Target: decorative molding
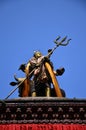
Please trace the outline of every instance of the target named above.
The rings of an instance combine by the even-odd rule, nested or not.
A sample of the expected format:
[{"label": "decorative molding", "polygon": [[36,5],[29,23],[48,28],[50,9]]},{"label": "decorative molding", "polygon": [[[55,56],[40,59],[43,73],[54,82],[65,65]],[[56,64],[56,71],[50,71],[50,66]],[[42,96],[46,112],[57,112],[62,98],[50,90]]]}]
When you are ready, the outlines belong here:
[{"label": "decorative molding", "polygon": [[68,124],[72,123],[77,124],[75,123],[82,124],[86,124],[86,99],[69,99],[65,98],[49,97],[27,97],[25,98],[10,99],[4,100],[0,100],[0,124],[6,124],[13,123],[11,124],[18,123],[52,123],[59,123]]}]

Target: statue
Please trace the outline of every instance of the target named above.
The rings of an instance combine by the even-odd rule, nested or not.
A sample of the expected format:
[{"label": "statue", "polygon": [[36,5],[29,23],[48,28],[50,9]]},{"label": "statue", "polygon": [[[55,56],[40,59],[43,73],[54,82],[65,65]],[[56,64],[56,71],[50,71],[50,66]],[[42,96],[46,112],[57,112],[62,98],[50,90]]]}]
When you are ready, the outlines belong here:
[{"label": "statue", "polygon": [[[58,38],[53,42],[57,45],[52,49],[50,49],[49,48],[48,53],[46,56],[42,56],[44,55],[39,51],[34,52],[33,56],[29,61],[27,64],[21,64],[19,68],[19,70],[22,70],[25,74],[26,76],[23,78],[17,78],[15,75],[14,77],[16,81],[17,82],[12,82],[9,84],[13,86],[17,85],[17,86],[16,90],[18,87],[19,91],[19,96],[22,97],[27,97],[31,96],[33,97],[40,96],[44,96],[48,97],[52,96],[61,97],[65,97],[66,95],[65,96],[65,91],[60,88],[58,82],[56,78],[56,76],[61,76],[64,72],[65,71],[64,67],[60,68],[56,70],[54,70],[53,64],[50,60],[50,57],[53,53],[55,49],[59,46],[65,46],[69,43],[70,39],[66,41],[67,37],[65,37],[59,42],[60,37],[56,37]],[[66,43],[63,42],[67,41],[66,42]],[[8,98],[10,95],[7,97]],[[11,93],[12,95],[12,92]]]},{"label": "statue", "polygon": [[62,75],[64,71],[64,68],[57,69],[55,72],[53,69],[53,65],[49,58],[47,56],[43,56],[41,52],[37,51],[36,51],[33,56],[29,61],[26,66],[27,67],[23,67],[23,65],[21,65],[19,69],[20,69],[24,72],[25,72],[28,77],[28,75],[29,73],[33,71],[33,72],[29,77],[30,80],[33,75],[32,84],[30,88],[31,94],[31,96],[46,96],[48,97],[49,96],[50,98],[51,94],[51,86],[52,80],[49,73],[47,69],[47,66],[51,68],[52,72],[56,75]]}]

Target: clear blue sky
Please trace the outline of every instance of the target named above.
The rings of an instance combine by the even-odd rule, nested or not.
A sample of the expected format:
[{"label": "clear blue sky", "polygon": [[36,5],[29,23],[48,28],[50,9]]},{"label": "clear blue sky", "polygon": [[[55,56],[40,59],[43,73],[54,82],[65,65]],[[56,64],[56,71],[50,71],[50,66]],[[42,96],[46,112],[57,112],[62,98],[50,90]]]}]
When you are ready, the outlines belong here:
[{"label": "clear blue sky", "polygon": [[[24,77],[24,76],[23,72],[17,70],[22,63],[27,63],[30,58],[32,57],[34,49],[35,50],[39,50],[45,55],[47,54],[47,50],[54,47],[55,46],[54,42],[55,38],[59,35],[62,37],[67,36],[72,39],[69,45],[65,47],[58,47],[51,57],[51,61],[53,62],[55,70],[56,69],[60,67],[64,67],[65,68],[65,72],[62,76],[58,77],[57,77],[60,87],[65,90],[67,98],[86,98],[86,57],[85,59],[86,53],[86,1],[84,0],[0,0],[0,99],[5,99],[3,98],[7,97],[11,90],[13,90],[15,87],[10,86],[9,83],[14,80],[14,74],[16,74],[18,78],[19,77]],[[18,91],[16,91],[8,98],[18,98]]]}]

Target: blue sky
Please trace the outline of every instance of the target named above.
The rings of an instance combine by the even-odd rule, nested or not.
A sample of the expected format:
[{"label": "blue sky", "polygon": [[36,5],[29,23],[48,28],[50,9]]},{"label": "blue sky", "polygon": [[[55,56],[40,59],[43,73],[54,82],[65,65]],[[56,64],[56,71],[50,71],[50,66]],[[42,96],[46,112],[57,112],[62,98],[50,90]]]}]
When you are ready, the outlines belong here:
[{"label": "blue sky", "polygon": [[[65,69],[65,73],[61,76],[57,77],[57,79],[61,88],[65,90],[67,99],[68,98],[86,98],[86,67],[86,58],[85,60],[86,52],[86,1],[84,0],[0,0],[0,99],[5,99],[8,95],[15,87],[10,86],[9,83],[14,80],[14,74],[16,74],[18,78],[19,77],[23,77],[25,76],[23,72],[17,70],[22,63],[27,63],[28,61],[33,55],[34,50],[39,50],[45,55],[47,54],[47,50],[54,47],[55,45],[53,41],[54,41],[59,34],[62,37],[67,36],[72,39],[69,45],[65,47],[59,46],[55,51],[51,57],[51,61],[53,62],[54,68],[55,69],[59,68],[60,67],[64,67]],[[18,92],[17,90],[8,98],[18,98]]]}]

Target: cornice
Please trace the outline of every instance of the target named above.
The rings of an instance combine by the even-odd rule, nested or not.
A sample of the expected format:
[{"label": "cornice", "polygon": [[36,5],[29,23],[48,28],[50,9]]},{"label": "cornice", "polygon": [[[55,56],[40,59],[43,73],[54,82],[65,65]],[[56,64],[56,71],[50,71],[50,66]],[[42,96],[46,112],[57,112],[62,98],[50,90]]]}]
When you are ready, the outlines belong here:
[{"label": "cornice", "polygon": [[77,124],[75,123],[82,124],[86,124],[86,99],[70,99],[66,98],[48,97],[26,97],[24,98],[19,98],[13,99],[1,100],[0,103],[0,124],[6,124],[13,123],[11,124],[18,123],[59,123],[68,124],[72,123]]}]

